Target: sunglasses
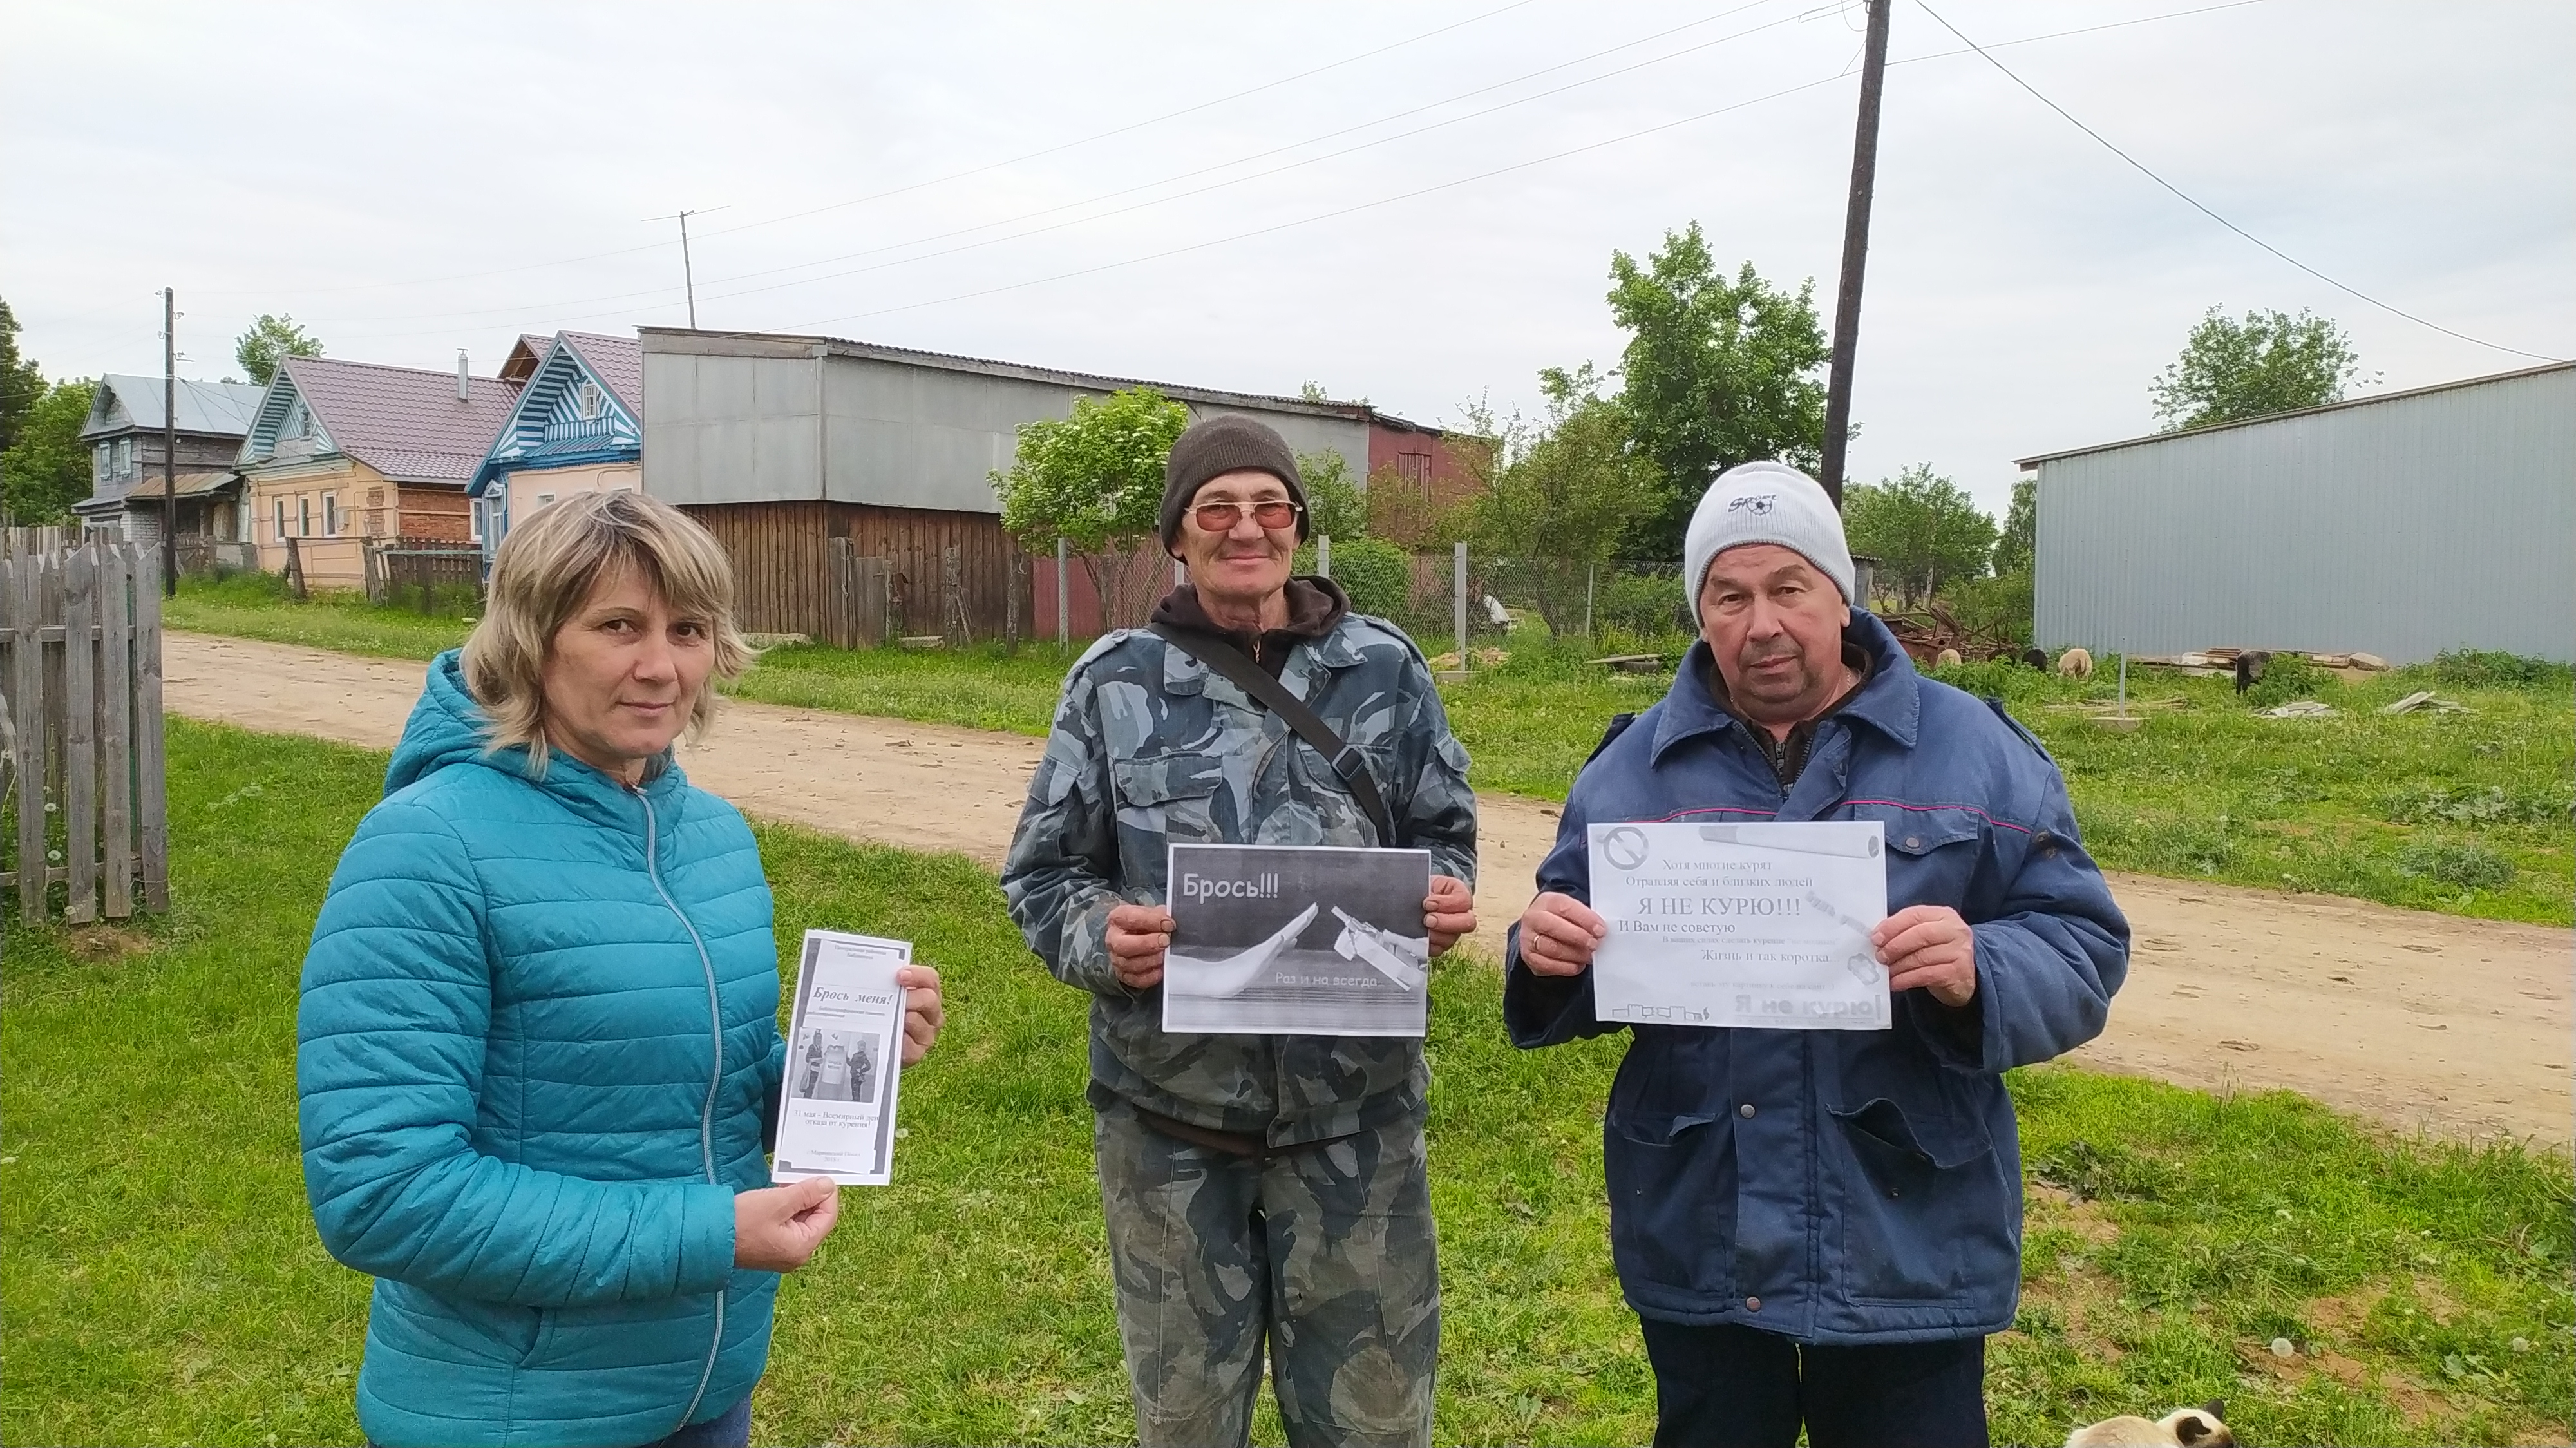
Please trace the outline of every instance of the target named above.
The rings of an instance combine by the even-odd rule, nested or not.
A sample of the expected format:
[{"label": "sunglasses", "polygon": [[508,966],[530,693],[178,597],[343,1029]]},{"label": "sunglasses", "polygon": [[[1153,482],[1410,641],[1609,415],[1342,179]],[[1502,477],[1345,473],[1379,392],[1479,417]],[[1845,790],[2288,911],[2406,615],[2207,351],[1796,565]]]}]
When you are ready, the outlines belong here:
[{"label": "sunglasses", "polygon": [[1248,513],[1259,526],[1268,530],[1285,529],[1293,526],[1302,510],[1296,503],[1283,499],[1265,499],[1253,502],[1223,501],[1196,504],[1189,510],[1198,528],[1210,534],[1228,533],[1232,530],[1241,516]]}]

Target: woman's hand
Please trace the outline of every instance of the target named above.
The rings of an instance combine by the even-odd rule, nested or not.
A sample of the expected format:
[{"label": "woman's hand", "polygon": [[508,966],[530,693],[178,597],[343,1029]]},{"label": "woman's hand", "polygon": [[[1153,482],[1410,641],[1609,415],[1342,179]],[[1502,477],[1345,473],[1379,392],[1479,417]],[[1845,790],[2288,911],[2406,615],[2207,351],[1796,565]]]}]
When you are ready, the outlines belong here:
[{"label": "woman's hand", "polygon": [[1174,923],[1164,907],[1123,903],[1113,908],[1106,921],[1105,942],[1117,980],[1131,990],[1147,990],[1161,981]]},{"label": "woman's hand", "polygon": [[1431,879],[1431,891],[1425,902],[1425,921],[1432,956],[1447,952],[1461,937],[1473,934],[1477,927],[1471,889],[1462,881],[1454,877],[1436,876]]},{"label": "woman's hand", "polygon": [[934,967],[914,963],[897,969],[896,981],[906,992],[902,1065],[910,1066],[922,1060],[936,1039],[944,1022],[944,1005],[938,972]]},{"label": "woman's hand", "polygon": [[836,1223],[839,1209],[838,1184],[826,1177],[812,1177],[785,1186],[746,1191],[736,1194],[735,1263],[736,1267],[787,1273],[804,1265]]}]

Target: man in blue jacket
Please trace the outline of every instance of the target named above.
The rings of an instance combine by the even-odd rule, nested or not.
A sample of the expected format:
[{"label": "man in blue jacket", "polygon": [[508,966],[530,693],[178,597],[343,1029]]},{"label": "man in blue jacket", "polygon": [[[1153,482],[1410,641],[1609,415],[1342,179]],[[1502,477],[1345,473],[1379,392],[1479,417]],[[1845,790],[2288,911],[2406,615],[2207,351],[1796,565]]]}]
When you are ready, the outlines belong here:
[{"label": "man in blue jacket", "polygon": [[1686,576],[1702,629],[1666,698],[1608,738],[1574,783],[1535,898],[1511,934],[1504,1016],[1515,1045],[1536,1048],[1619,1028],[1596,1019],[1589,965],[1607,924],[1589,905],[1587,826],[1593,822],[1878,820],[1886,827],[1889,917],[1872,934],[1895,998],[1888,1031],[1819,1031],[1638,1026],[1605,1112],[1605,1158],[1615,1265],[1640,1322],[1658,1387],[1657,1445],[1793,1445],[1803,1423],[1812,1447],[1985,1444],[1983,1338],[2010,1325],[2017,1297],[2021,1219],[2019,1146],[2002,1072],[2060,1055],[2099,1033],[2125,971],[2129,928],[2079,839],[2062,776],[2039,744],[1998,708],[1918,674],[1883,624],[1853,606],[1853,566],[1837,513],[1816,482],[1776,462],[1734,467],[1714,481],[1686,533]]}]

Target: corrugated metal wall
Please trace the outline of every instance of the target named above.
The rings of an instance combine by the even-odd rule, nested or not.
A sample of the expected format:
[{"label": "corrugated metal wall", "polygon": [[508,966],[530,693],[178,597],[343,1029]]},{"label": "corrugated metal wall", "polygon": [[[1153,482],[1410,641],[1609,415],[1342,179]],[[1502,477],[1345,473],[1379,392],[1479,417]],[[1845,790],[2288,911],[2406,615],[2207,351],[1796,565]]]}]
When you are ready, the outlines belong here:
[{"label": "corrugated metal wall", "polygon": [[2158,654],[2216,645],[2372,652],[2403,664],[2461,645],[2576,660],[2576,368],[2561,368],[2040,461],[2035,630],[2041,643]]}]

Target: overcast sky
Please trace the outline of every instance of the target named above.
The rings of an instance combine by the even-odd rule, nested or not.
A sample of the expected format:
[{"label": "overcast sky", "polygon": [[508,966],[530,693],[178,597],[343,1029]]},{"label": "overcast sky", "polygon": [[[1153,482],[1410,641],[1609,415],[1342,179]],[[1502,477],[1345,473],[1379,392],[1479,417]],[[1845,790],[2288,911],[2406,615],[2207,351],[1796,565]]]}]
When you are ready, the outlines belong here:
[{"label": "overcast sky", "polygon": [[[1307,381],[1425,422],[1455,418],[1465,398],[1532,406],[1539,367],[1616,361],[1624,340],[1605,308],[1608,260],[1697,219],[1723,265],[1835,292],[1862,10],[1815,0],[1146,6],[20,4],[0,48],[0,287],[49,375],[159,371],[159,286],[179,289],[185,376],[237,376],[230,341],[260,311],[291,312],[341,357],[491,372],[517,332],[685,322],[674,211],[702,208],[691,228],[701,326],[813,332],[1130,376],[1280,393]],[[2559,0],[2266,0],[2191,13],[2212,0],[1939,0],[1939,13],[1983,46],[2143,20],[1994,50],[2024,80],[2199,201],[2320,273],[2461,334],[2552,357],[2576,354],[2576,7]],[[2147,385],[2206,307],[2316,309],[2348,326],[2377,385],[2397,389],[2531,364],[2388,314],[2257,249],[2137,173],[1955,40],[1917,0],[1897,0],[1854,414],[1856,480],[1926,460],[2000,506],[2021,455],[2150,431]]]}]

